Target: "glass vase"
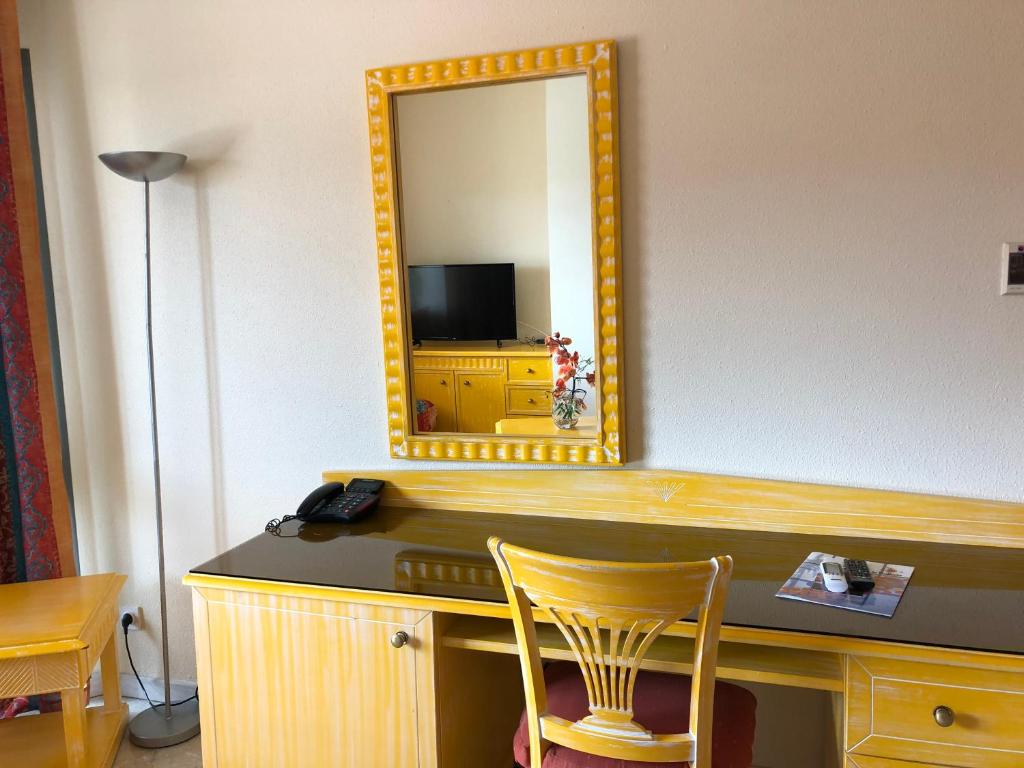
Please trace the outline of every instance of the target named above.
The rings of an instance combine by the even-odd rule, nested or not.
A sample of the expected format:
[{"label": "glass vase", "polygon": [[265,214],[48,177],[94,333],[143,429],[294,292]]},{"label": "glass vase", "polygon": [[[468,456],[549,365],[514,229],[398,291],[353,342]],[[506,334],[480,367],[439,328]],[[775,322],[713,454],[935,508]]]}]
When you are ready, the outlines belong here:
[{"label": "glass vase", "polygon": [[552,409],[552,420],[557,428],[566,430],[575,428],[582,412],[585,407],[583,399],[577,396],[571,390],[565,390],[554,395]]}]

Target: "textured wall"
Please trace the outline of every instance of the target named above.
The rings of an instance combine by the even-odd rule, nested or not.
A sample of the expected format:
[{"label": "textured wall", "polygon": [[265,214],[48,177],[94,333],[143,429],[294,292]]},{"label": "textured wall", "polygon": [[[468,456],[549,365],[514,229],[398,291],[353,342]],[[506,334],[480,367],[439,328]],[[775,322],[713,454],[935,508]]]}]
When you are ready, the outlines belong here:
[{"label": "textured wall", "polygon": [[[1024,123],[1024,6],[1019,1],[683,2],[435,0],[423,3],[39,0],[22,4],[24,41],[33,54],[65,369],[82,560],[86,570],[117,569],[131,575],[125,600],[157,612],[143,325],[142,190],[102,169],[94,154],[110,149],[167,148],[190,153],[189,171],[154,188],[157,340],[175,678],[193,676],[188,596],[178,581],[188,567],[258,532],[267,518],[291,511],[324,468],[388,466],[363,79],[367,66],[604,37],[619,39],[629,446],[635,464],[1022,500],[1024,299],[997,296],[999,243],[1024,237],[1024,148],[1018,127]],[[139,633],[139,658],[147,672],[157,673],[155,635]]]}]

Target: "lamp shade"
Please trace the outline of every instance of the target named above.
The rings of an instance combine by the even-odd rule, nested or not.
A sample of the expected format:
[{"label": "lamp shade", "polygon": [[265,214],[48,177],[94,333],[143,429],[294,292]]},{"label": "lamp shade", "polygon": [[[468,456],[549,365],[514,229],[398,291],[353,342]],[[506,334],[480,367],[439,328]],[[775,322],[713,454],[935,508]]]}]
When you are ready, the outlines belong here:
[{"label": "lamp shade", "polygon": [[99,158],[104,165],[122,177],[136,181],[154,182],[162,180],[172,175],[181,169],[187,159],[186,155],[177,153],[152,151],[125,151],[99,154]]}]

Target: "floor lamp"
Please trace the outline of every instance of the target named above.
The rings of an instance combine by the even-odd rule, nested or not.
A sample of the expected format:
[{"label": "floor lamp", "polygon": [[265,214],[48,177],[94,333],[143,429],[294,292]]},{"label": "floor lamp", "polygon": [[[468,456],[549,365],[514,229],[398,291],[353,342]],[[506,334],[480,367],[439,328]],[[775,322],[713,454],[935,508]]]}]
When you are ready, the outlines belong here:
[{"label": "floor lamp", "polygon": [[161,485],[153,348],[150,231],[150,183],[165,179],[180,170],[186,161],[186,155],[166,152],[130,151],[100,154],[99,158],[107,168],[125,178],[145,184],[146,320],[155,499],[160,597],[164,700],[163,705],[146,709],[134,718],[129,725],[129,737],[134,744],[148,748],[165,747],[185,741],[195,736],[200,731],[198,705],[195,699],[174,705],[171,700],[163,532]]}]

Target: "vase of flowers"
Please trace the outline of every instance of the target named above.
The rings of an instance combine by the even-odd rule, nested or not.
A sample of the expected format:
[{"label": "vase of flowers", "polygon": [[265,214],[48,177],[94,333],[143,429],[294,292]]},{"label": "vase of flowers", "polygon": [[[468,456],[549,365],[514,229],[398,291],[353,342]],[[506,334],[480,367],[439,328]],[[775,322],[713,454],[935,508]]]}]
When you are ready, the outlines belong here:
[{"label": "vase of flowers", "polygon": [[582,413],[587,408],[585,400],[588,391],[581,383],[585,382],[591,386],[595,384],[596,376],[594,372],[589,370],[594,364],[593,358],[580,359],[579,352],[570,350],[572,339],[556,333],[545,337],[545,345],[554,359],[557,370],[557,376],[553,390],[552,420],[557,428],[566,430],[575,428]]}]

